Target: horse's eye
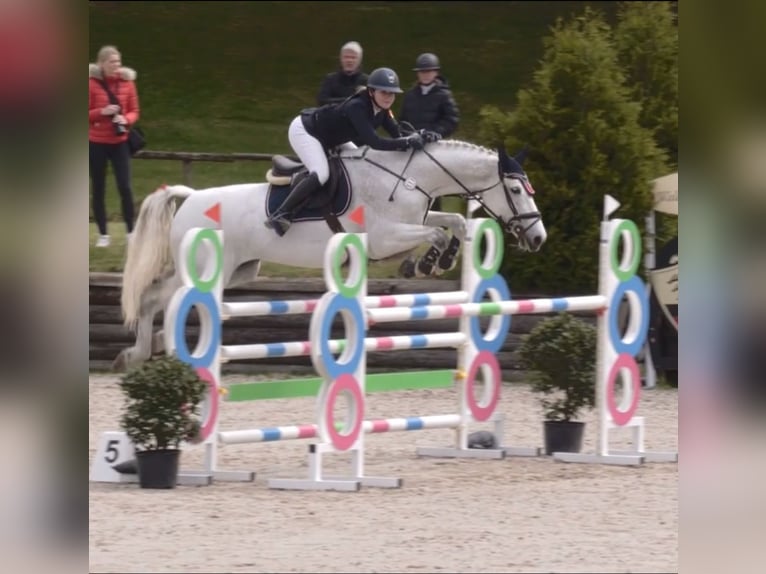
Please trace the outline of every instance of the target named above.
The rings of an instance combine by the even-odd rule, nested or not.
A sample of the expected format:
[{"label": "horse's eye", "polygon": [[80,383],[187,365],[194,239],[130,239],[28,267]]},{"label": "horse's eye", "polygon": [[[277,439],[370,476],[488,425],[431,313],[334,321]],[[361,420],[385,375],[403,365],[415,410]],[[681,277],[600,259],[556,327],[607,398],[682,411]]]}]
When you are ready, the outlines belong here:
[{"label": "horse's eye", "polygon": [[514,186],[511,188],[511,192],[515,194],[520,194],[522,190],[520,186]]}]

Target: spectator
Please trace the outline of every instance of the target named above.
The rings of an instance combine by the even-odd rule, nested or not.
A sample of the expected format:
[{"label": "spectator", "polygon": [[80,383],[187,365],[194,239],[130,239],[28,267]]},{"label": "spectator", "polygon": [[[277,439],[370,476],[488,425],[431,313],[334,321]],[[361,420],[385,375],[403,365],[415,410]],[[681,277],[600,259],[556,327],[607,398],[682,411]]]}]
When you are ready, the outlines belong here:
[{"label": "spectator", "polygon": [[[438,57],[432,53],[423,53],[418,56],[413,70],[417,75],[417,83],[404,94],[399,121],[409,123],[417,130],[423,129],[438,133],[444,138],[449,137],[457,128],[459,121],[459,111],[451,92],[447,81],[440,73],[440,63]],[[439,210],[441,206],[439,197],[432,204],[431,209]]]},{"label": "spectator", "polygon": [[105,200],[107,163],[111,163],[121,200],[122,213],[129,239],[133,230],[134,218],[134,208],[130,177],[131,155],[127,141],[129,128],[139,120],[139,103],[135,81],[137,74],[133,69],[122,66],[121,53],[113,46],[104,46],[99,51],[96,64],[89,64],[89,162],[93,199],[93,212],[100,234],[95,247],[107,247],[110,243],[107,227]]},{"label": "spectator", "polygon": [[362,87],[366,85],[368,76],[362,72],[362,57],[363,51],[361,45],[355,41],[350,41],[342,46],[340,52],[340,70],[326,75],[321,85],[317,98],[319,106],[331,103],[339,103],[356,93]]},{"label": "spectator", "polygon": [[[319,191],[329,178],[329,168],[326,151],[338,147],[357,147],[352,143],[355,138],[374,149],[391,151],[423,148],[424,137],[417,133],[402,138],[391,109],[397,93],[402,93],[397,74],[390,68],[378,68],[370,74],[366,90],[363,90],[339,104],[329,104],[321,107],[303,110],[290,124],[288,134],[291,147],[309,171],[309,176],[299,182],[275,212],[271,214],[265,224],[279,235],[283,235],[291,224],[295,210],[313,193]],[[392,139],[379,137],[375,130],[382,126]]]}]

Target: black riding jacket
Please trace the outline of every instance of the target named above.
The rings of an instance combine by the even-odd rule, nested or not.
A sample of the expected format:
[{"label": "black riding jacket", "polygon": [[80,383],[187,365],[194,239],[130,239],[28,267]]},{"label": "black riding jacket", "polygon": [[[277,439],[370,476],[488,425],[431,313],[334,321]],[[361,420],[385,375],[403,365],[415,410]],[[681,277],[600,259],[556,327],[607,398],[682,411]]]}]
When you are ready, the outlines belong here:
[{"label": "black riding jacket", "polygon": [[355,94],[358,88],[366,86],[368,75],[359,70],[349,75],[340,70],[326,75],[322,82],[317,98],[318,105],[321,106],[330,103],[338,103]]},{"label": "black riding jacket", "polygon": [[405,93],[402,102],[400,117],[400,122],[408,121],[417,130],[424,129],[437,132],[445,138],[450,136],[458,126],[459,120],[459,111],[446,80],[442,77],[438,76],[433,87],[427,94],[423,94],[420,85],[417,84]]},{"label": "black riding jacket", "polygon": [[[349,141],[380,150],[408,150],[407,140],[401,137],[399,128],[390,111],[381,111],[375,114],[369,93],[365,90],[347,99],[339,104],[331,104],[316,108],[309,108],[301,112],[302,120],[307,132],[319,140],[327,150]],[[382,126],[395,139],[381,138],[375,131]]]}]

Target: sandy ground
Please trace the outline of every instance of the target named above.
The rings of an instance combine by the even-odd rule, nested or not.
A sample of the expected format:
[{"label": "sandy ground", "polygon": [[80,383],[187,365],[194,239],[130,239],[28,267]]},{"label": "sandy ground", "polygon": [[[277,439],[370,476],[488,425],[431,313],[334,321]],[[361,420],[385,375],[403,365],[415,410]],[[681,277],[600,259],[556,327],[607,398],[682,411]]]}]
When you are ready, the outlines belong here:
[{"label": "sandy ground", "polygon": [[[416,446],[447,446],[453,439],[450,429],[366,435],[367,475],[402,477],[405,486],[399,490],[364,488],[358,492],[317,492],[268,490],[267,478],[305,478],[307,441],[224,446],[219,450],[221,468],[255,470],[255,483],[219,483],[206,487],[179,487],[173,490],[142,490],[136,485],[90,483],[90,572],[676,572],[678,559],[678,464],[656,463],[635,467],[561,463],[547,457],[470,460],[417,458]],[[221,430],[314,422],[314,398],[224,404],[220,419]],[[448,389],[373,394],[367,398],[367,418],[456,413],[455,391]],[[535,396],[523,385],[505,386],[499,409],[507,418],[505,446],[543,446],[541,417]],[[647,418],[646,445],[648,450],[677,451],[677,391],[656,389],[643,392],[638,414]],[[117,429],[122,399],[114,377],[90,376],[89,459],[91,463],[100,432]],[[201,447],[183,451],[182,468],[191,469],[201,466]],[[594,452],[596,435],[595,416],[588,414],[584,450]],[[335,455],[328,460],[332,471],[348,469],[348,455]],[[622,430],[611,444],[617,448],[628,445],[628,432]],[[245,380],[231,376],[226,381]]]}]

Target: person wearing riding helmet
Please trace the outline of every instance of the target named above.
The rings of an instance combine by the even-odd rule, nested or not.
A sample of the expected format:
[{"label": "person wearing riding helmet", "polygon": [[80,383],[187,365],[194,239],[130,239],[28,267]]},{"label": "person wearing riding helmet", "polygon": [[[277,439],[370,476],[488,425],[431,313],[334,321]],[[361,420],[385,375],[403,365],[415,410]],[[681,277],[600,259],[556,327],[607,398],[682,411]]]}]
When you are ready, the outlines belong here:
[{"label": "person wearing riding helmet", "polygon": [[[295,209],[313,193],[319,191],[329,178],[327,151],[335,147],[354,148],[353,140],[377,150],[401,151],[423,148],[424,140],[422,134],[414,133],[402,138],[398,125],[394,119],[391,109],[397,94],[402,92],[397,74],[391,68],[377,68],[368,76],[367,89],[354,94],[339,104],[328,104],[318,108],[307,108],[295,117],[289,127],[288,136],[291,147],[309,171],[309,175],[297,185],[279,207],[265,222],[266,227],[273,229],[281,236],[290,228]],[[382,126],[392,138],[381,138],[375,131]]]},{"label": "person wearing riding helmet", "polygon": [[[417,130],[428,130],[438,133],[444,138],[450,137],[458,126],[460,120],[458,108],[446,79],[441,73],[440,59],[434,53],[422,53],[417,57],[413,70],[417,75],[417,83],[403,94],[399,120],[403,123],[407,122]],[[441,210],[441,198],[436,198],[431,205],[431,209],[437,211]]]}]

